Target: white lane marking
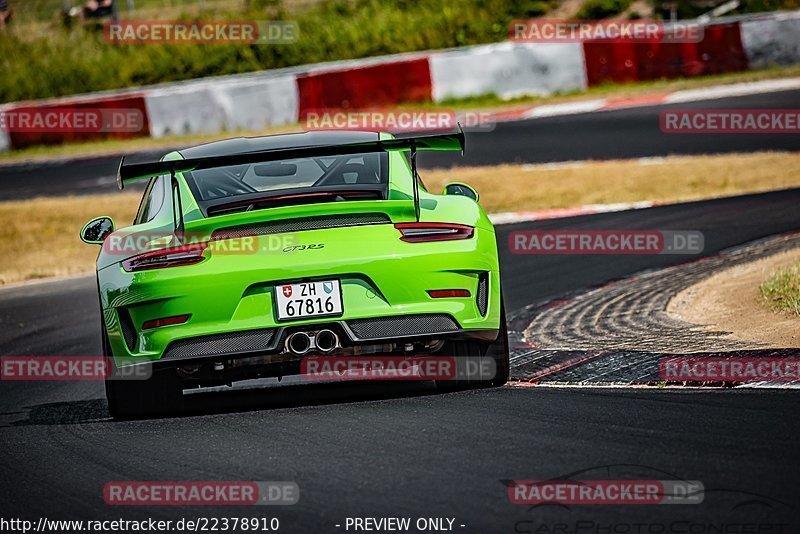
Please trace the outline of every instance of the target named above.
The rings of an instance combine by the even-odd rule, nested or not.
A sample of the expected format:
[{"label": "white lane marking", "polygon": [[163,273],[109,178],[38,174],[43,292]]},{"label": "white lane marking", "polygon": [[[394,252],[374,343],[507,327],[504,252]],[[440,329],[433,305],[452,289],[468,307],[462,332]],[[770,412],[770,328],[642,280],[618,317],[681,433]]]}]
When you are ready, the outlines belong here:
[{"label": "white lane marking", "polygon": [[523,112],[517,116],[505,118],[498,118],[498,122],[578,114],[618,109],[651,106],[661,106],[667,104],[692,102],[752,95],[781,91],[794,90],[800,88],[800,78],[783,78],[705,87],[695,89],[681,90],[666,94],[660,101],[650,101],[644,98],[638,102],[632,99],[623,106],[615,106],[607,108],[610,103],[614,103],[613,99],[600,99],[584,100],[555,104],[546,104],[537,106]]},{"label": "white lane marking", "polygon": [[574,383],[560,383],[556,382],[544,383],[534,383],[510,380],[505,386],[519,389],[528,388],[552,388],[557,389],[561,388],[580,389],[645,389],[654,391],[663,390],[668,390],[672,391],[681,390],[689,390],[694,391],[703,390],[711,392],[728,392],[740,389],[800,389],[800,384],[785,384],[780,385],[767,383],[763,383],[743,384],[732,388],[722,387],[699,386],[665,385],[626,384],[624,383],[602,384]]},{"label": "white lane marking", "polygon": [[653,207],[656,203],[649,201],[640,201],[638,202],[587,205],[570,208],[558,208],[534,211],[502,212],[487,215],[491,222],[495,225],[513,224],[521,222],[526,222],[579,216],[584,215],[596,214],[648,208]]},{"label": "white lane marking", "polygon": [[576,161],[567,161],[546,163],[526,164],[522,165],[522,170],[529,171],[548,171],[580,168],[584,167],[588,162],[585,160],[580,160]]},{"label": "white lane marking", "polygon": [[537,118],[593,112],[599,110],[607,103],[607,99],[596,99],[594,100],[589,100],[537,106],[529,110],[522,114],[522,118]]},{"label": "white lane marking", "polygon": [[647,166],[650,165],[661,165],[670,163],[670,158],[666,157],[643,157],[637,159],[636,162],[639,165]]},{"label": "white lane marking", "polygon": [[95,277],[94,273],[79,273],[72,275],[68,275],[27,280],[0,285],[0,292],[29,286],[34,286],[47,284],[79,280],[85,278]]},{"label": "white lane marking", "polygon": [[765,381],[760,382],[746,383],[735,386],[736,389],[800,389],[800,383],[797,382],[781,383]]},{"label": "white lane marking", "polygon": [[753,82],[747,82],[729,85],[715,86],[696,89],[677,91],[666,96],[663,103],[675,103],[690,102],[733,97],[797,89],[800,88],[800,78],[789,78],[785,79],[765,80]]}]

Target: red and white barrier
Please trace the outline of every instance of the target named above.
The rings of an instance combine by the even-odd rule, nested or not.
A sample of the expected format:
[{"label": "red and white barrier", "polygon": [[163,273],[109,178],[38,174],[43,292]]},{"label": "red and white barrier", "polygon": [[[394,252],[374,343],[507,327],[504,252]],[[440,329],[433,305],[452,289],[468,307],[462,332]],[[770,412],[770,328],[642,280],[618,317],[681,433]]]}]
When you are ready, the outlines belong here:
[{"label": "red and white barrier", "polygon": [[116,129],[111,125],[98,124],[97,131],[70,129],[57,124],[51,129],[44,130],[35,128],[15,129],[6,132],[11,147],[16,149],[41,144],[57,144],[66,142],[85,141],[108,138],[123,139],[150,135],[148,116],[145,106],[145,95],[140,92],[127,91],[114,94],[91,95],[84,97],[73,97],[16,103],[5,106],[4,112],[26,113],[33,115],[59,112],[65,110],[90,112],[91,111],[131,110],[138,113],[142,119],[135,132],[125,128]]},{"label": "red and white barrier", "polygon": [[299,96],[299,115],[302,119],[310,111],[324,109],[387,107],[406,102],[425,102],[431,100],[431,76],[428,58],[423,57],[337,70],[325,70],[301,74],[296,78]]},{"label": "red and white barrier", "polygon": [[150,118],[150,136],[158,138],[171,135],[244,131],[263,129],[273,125],[297,123],[298,119],[298,93],[294,76],[264,76],[247,79],[231,78],[188,83],[173,87],[168,86],[150,90],[146,98],[147,113]]},{"label": "red and white barrier", "polygon": [[[0,128],[0,152],[8,151],[12,148],[10,139],[9,134],[4,128]],[[9,106],[0,105],[0,114],[4,113],[4,112],[11,107]]]},{"label": "red and white barrier", "polygon": [[741,22],[741,32],[743,45],[746,52],[750,68],[761,68],[773,65],[790,65],[800,63],[800,12],[772,14],[768,17]]},{"label": "red and white barrier", "polygon": [[299,98],[296,82],[294,76],[282,76],[258,80],[245,81],[244,83],[232,82],[218,88],[218,100],[221,104],[229,120],[229,131],[249,131],[263,129],[273,125],[288,124],[294,124],[298,122],[298,114]]},{"label": "red and white barrier", "polygon": [[152,90],[148,95],[146,101],[148,115],[151,119],[153,137],[158,138],[171,135],[202,133],[213,133],[226,130],[227,124],[223,111],[217,103],[211,90],[207,85],[195,84],[188,87],[167,88]]},{"label": "red and white barrier", "polygon": [[[8,109],[46,109],[54,106],[99,107],[127,106],[145,112],[145,127],[135,135],[157,137],[172,135],[245,131],[296,123],[312,111],[324,108],[349,109],[389,107],[401,103],[427,102],[494,94],[504,99],[525,95],[542,96],[573,91],[604,83],[692,76],[800,63],[800,11],[760,15],[707,25],[700,43],[542,43],[508,42],[429,52],[379,57],[155,86],[146,88],[8,105]],[[134,134],[49,132],[36,134],[0,131],[0,151],[42,143],[56,143],[105,137],[129,137]],[[578,109],[605,109],[605,102],[566,103],[567,110],[538,108],[524,111],[523,119]]]},{"label": "red and white barrier", "polygon": [[611,82],[629,82],[704,75],[747,70],[747,58],[741,43],[739,22],[725,24],[713,24],[705,27],[702,41],[695,43],[614,43],[588,42],[583,44],[588,85],[593,86]]},{"label": "red and white barrier", "polygon": [[562,43],[544,44],[506,42],[432,53],[429,57],[434,102],[489,94],[493,94],[505,99],[528,95],[545,96],[558,92],[566,92],[586,89],[587,84],[583,54],[580,43]]}]

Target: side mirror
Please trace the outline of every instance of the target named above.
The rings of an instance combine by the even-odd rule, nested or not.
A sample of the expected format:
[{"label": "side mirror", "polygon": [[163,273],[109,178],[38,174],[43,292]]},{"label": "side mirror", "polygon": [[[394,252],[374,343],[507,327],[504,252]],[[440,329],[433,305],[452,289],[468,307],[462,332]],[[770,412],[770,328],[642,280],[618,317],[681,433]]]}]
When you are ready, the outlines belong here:
[{"label": "side mirror", "polygon": [[103,216],[91,220],[84,225],[80,235],[82,241],[88,244],[102,244],[105,239],[113,232],[115,228],[113,220],[109,217]]},{"label": "side mirror", "polygon": [[479,199],[479,194],[474,188],[466,184],[457,182],[453,182],[445,185],[443,193],[445,195],[457,195],[469,197],[477,203]]}]

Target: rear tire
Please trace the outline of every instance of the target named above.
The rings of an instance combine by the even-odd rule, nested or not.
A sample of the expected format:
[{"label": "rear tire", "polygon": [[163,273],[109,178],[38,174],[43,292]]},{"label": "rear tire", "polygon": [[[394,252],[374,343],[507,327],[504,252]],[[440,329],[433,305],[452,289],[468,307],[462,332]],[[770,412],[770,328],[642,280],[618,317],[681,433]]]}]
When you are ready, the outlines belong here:
[{"label": "rear tire", "polygon": [[114,418],[129,418],[167,414],[180,411],[183,406],[183,399],[181,383],[175,369],[168,369],[156,371],[147,379],[126,378],[122,377],[114,362],[104,325],[103,328],[103,355],[108,358],[111,369],[110,377],[105,380],[105,389],[109,414]]},{"label": "rear tire", "polygon": [[510,357],[507,326],[506,312],[503,299],[501,293],[501,300],[500,311],[501,315],[500,322],[500,330],[497,340],[490,345],[486,355],[494,359],[496,366],[496,374],[494,378],[489,381],[489,386],[498,387],[507,383],[510,373]]},{"label": "rear tire", "polygon": [[498,387],[503,385],[508,381],[510,369],[507,326],[504,303],[501,293],[500,314],[501,312],[500,325],[497,339],[493,342],[489,343],[468,340],[448,341],[439,353],[443,355],[455,357],[491,357],[495,363],[495,374],[493,378],[485,380],[477,379],[470,379],[436,380],[437,388],[446,391],[450,391],[474,387]]}]

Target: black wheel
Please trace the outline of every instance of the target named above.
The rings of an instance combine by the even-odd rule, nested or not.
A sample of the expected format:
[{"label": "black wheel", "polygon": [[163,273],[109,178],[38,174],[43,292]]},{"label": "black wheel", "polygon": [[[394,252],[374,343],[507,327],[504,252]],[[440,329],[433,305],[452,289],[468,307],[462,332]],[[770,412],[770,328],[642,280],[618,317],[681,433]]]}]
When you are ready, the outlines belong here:
[{"label": "black wheel", "polygon": [[491,357],[495,364],[495,373],[493,377],[488,379],[475,378],[471,379],[442,380],[436,381],[437,388],[448,391],[474,387],[498,387],[503,385],[508,381],[510,367],[506,316],[502,293],[500,309],[501,314],[500,327],[497,339],[490,343],[466,340],[448,341],[441,350],[439,354],[456,357],[457,362],[459,357]]},{"label": "black wheel", "polygon": [[139,378],[134,375],[126,377],[115,366],[107,336],[103,326],[103,353],[109,360],[111,368],[110,376],[105,381],[105,389],[109,413],[113,418],[127,418],[167,414],[180,411],[183,405],[183,397],[180,379],[174,369],[169,369],[154,371],[150,377],[146,379]]}]

